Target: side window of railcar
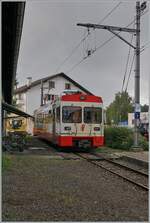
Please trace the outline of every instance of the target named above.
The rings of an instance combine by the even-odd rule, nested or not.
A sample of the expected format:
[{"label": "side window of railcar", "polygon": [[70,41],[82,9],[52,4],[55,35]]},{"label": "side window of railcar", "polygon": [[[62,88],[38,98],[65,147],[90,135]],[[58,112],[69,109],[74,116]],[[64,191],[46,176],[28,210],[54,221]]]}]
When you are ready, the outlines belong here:
[{"label": "side window of railcar", "polygon": [[38,114],[37,117],[37,126],[38,128],[42,127],[43,120],[42,115],[43,114]]},{"label": "side window of railcar", "polygon": [[81,107],[73,106],[63,106],[62,111],[62,121],[65,123],[81,123],[82,119],[82,109]]},{"label": "side window of railcar", "polygon": [[102,108],[86,107],[84,109],[84,121],[85,123],[89,123],[100,124],[102,121]]},{"label": "side window of railcar", "polygon": [[94,115],[93,119],[94,123],[101,123],[102,121],[102,108],[93,108],[94,112],[93,110]]},{"label": "side window of railcar", "polygon": [[88,107],[85,107],[84,110],[84,122],[87,123],[91,123],[92,121],[92,108]]}]

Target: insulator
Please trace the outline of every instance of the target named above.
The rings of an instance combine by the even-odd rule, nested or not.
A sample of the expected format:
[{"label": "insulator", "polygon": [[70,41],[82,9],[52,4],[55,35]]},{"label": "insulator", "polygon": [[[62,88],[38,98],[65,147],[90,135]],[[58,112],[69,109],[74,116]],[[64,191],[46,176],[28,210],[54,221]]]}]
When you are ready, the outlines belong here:
[{"label": "insulator", "polygon": [[141,10],[143,11],[146,7],[146,2],[143,2],[141,5]]}]

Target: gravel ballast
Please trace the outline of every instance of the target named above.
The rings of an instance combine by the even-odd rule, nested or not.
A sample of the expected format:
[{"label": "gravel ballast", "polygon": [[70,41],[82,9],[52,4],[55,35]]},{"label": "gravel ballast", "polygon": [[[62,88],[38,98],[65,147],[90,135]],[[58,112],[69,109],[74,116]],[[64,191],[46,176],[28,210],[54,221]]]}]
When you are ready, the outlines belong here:
[{"label": "gravel ballast", "polygon": [[48,156],[26,155],[8,155],[11,159],[12,164],[10,169],[3,172],[2,181],[2,217],[3,221],[83,221],[148,221],[148,192],[145,191],[130,183],[125,181],[110,173],[102,169],[92,165],[84,160],[75,160],[49,159]]}]

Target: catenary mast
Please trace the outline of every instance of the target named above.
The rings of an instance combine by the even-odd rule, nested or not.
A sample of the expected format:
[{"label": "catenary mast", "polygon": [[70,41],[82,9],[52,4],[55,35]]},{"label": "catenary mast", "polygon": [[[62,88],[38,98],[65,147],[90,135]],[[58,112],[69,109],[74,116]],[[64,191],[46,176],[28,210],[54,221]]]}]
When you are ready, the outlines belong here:
[{"label": "catenary mast", "polygon": [[[134,109],[134,146],[135,148],[139,146],[139,131],[138,131],[140,116],[140,19],[141,13],[146,7],[146,2],[143,2],[140,6],[140,1],[137,1],[136,4],[136,28],[134,29],[124,27],[120,27],[104,25],[95,24],[87,23],[78,23],[77,26],[82,26],[82,27],[98,29],[103,29],[107,30],[115,35],[127,44],[132,47],[135,51],[136,60],[135,65],[135,83],[134,104],[135,111]],[[124,38],[117,33],[116,31],[123,32],[134,33],[134,34],[136,37],[136,42],[135,46],[130,43]]]}]

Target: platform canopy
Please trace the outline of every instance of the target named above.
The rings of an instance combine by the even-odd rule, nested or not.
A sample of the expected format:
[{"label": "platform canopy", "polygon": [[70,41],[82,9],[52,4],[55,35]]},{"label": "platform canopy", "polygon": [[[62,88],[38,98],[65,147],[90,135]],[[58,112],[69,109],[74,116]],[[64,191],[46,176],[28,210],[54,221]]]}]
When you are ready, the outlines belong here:
[{"label": "platform canopy", "polygon": [[11,104],[12,102],[13,91],[16,75],[17,65],[19,52],[21,36],[22,32],[23,23],[25,7],[25,2],[21,1],[11,2],[12,1],[6,2],[4,1],[1,3],[2,7],[2,98],[5,103]]},{"label": "platform canopy", "polygon": [[29,117],[34,118],[34,117],[20,110],[9,104],[3,102],[2,105],[2,109],[7,111],[8,112],[16,114],[23,117],[28,118]]},{"label": "platform canopy", "polygon": [[2,110],[16,114],[25,117],[33,117],[28,114],[18,109],[12,105],[13,92],[16,76],[17,65],[19,53],[21,39],[23,23],[24,18],[25,6],[25,1],[18,1],[14,2],[8,1],[10,2],[4,2],[3,0],[2,5],[2,102]]}]

